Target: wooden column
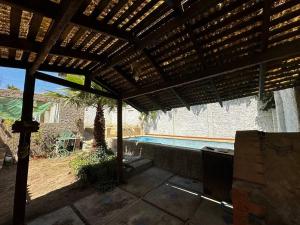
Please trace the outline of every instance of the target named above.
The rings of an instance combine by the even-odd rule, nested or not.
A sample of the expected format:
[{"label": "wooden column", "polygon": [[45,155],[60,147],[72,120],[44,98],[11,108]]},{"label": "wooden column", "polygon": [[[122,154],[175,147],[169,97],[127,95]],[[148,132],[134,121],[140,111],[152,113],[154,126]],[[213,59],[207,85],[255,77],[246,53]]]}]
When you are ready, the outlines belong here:
[{"label": "wooden column", "polygon": [[122,101],[123,100],[119,99],[117,101],[117,164],[118,168],[117,169],[119,182],[122,182],[123,180],[123,143],[122,124]]},{"label": "wooden column", "polygon": [[84,82],[84,86],[87,88],[91,88],[91,80],[89,76],[85,76]]},{"label": "wooden column", "polygon": [[26,194],[27,188],[28,167],[29,163],[30,142],[31,134],[32,130],[33,132],[34,123],[32,122],[33,102],[35,83],[35,78],[33,75],[29,75],[28,70],[26,73],[24,88],[23,97],[23,103],[22,110],[21,121],[17,121],[13,126],[13,132],[19,132],[20,134],[18,150],[18,158],[16,178],[15,191],[14,203],[13,216],[13,225],[24,225],[25,223]]}]

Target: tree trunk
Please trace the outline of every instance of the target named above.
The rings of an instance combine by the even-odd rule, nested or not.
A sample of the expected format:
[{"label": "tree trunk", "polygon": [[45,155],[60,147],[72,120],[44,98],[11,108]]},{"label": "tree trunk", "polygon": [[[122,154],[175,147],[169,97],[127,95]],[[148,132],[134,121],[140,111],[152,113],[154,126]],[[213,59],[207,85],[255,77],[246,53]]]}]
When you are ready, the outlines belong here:
[{"label": "tree trunk", "polygon": [[94,136],[96,147],[101,147],[105,150],[107,149],[107,145],[105,139],[105,122],[103,106],[101,104],[97,104],[95,120],[94,121]]}]

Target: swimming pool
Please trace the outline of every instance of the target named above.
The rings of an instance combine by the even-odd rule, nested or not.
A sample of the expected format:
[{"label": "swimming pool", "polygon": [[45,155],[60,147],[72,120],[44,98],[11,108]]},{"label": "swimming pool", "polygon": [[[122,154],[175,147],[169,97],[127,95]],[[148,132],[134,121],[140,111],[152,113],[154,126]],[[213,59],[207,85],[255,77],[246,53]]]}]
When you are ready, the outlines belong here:
[{"label": "swimming pool", "polygon": [[200,149],[206,146],[219,148],[234,149],[234,145],[233,143],[225,142],[218,142],[202,140],[185,139],[173,138],[154,137],[148,136],[141,136],[137,137],[134,137],[126,139],[129,140],[140,142],[153,143],[169,145],[176,146],[185,147],[189,148]]}]

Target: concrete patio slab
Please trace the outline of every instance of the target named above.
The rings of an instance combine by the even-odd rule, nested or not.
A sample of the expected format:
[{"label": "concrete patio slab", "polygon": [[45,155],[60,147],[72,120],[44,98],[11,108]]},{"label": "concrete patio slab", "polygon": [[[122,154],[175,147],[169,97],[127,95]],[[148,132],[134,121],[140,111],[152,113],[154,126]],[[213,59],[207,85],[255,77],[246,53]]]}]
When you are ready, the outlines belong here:
[{"label": "concrete patio slab", "polygon": [[95,193],[80,200],[75,203],[74,205],[76,208],[89,224],[94,225],[106,224],[114,217],[119,214],[122,210],[136,202],[137,198],[129,193],[117,188],[111,192],[103,193]]},{"label": "concrete patio slab", "polygon": [[65,207],[50,213],[37,218],[34,220],[28,223],[28,225],[85,225],[75,213],[72,209],[71,207],[67,206]]},{"label": "concrete patio slab", "polygon": [[222,207],[221,204],[217,203],[204,199],[203,199],[198,208],[194,216],[189,222],[188,224],[193,225],[232,225],[232,218],[231,209],[229,208]]},{"label": "concrete patio slab", "polygon": [[199,181],[182,177],[180,176],[175,176],[171,178],[166,182],[173,184],[177,186],[187,190],[190,191],[197,193],[203,193],[203,184]]},{"label": "concrete patio slab", "polygon": [[121,188],[140,197],[143,196],[150,191],[155,188],[162,184],[165,181],[173,175],[173,174],[167,171],[154,167],[153,167],[149,169],[140,174],[137,175],[129,179],[128,178],[127,184],[121,186]]},{"label": "concrete patio slab", "polygon": [[160,208],[161,208],[185,221],[191,218],[194,214],[201,201],[201,198],[199,194],[192,193],[173,185],[169,184],[164,184],[156,189],[148,193],[144,198],[147,201],[151,203]]},{"label": "concrete patio slab", "polygon": [[145,201],[140,200],[135,204],[125,210],[115,219],[111,221],[108,225],[183,225],[184,223],[178,219],[168,214],[149,204],[144,202]]}]

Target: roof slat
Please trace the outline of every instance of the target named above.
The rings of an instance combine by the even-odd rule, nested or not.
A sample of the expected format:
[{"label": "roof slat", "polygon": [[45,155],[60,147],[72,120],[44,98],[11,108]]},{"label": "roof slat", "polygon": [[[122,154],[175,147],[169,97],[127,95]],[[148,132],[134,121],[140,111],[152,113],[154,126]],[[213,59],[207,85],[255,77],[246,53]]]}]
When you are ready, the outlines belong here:
[{"label": "roof slat", "polygon": [[84,0],[79,0],[75,1],[68,1],[68,4],[64,2],[62,3],[65,4],[62,8],[61,14],[58,18],[54,23],[53,27],[51,30],[49,35],[47,35],[46,39],[45,39],[43,48],[42,48],[33,64],[28,71],[29,74],[32,75],[37,71],[39,67],[43,62],[46,56],[47,56],[51,49],[55,44],[64,29],[68,24],[73,16],[77,11]]}]

